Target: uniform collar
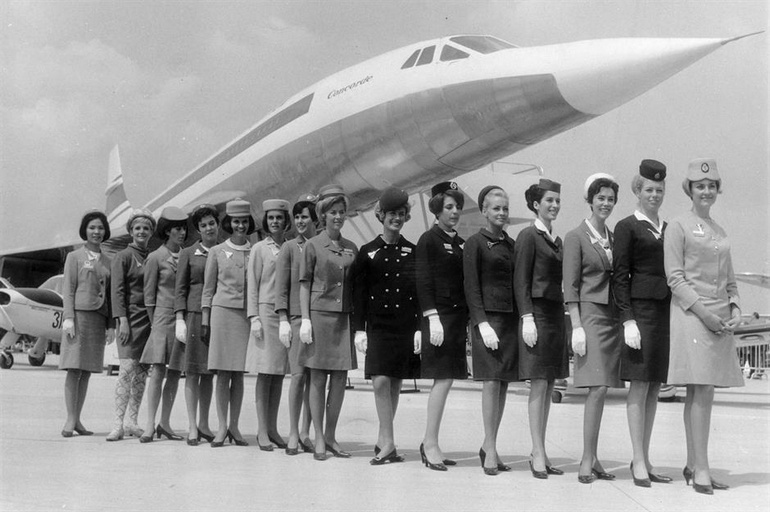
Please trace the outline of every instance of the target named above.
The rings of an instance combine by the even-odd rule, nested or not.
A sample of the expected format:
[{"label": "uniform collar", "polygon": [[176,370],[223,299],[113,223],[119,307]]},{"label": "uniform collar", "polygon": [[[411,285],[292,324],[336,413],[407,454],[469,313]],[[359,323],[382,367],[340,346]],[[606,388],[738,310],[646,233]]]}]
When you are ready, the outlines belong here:
[{"label": "uniform collar", "polygon": [[555,243],[556,239],[551,232],[543,222],[539,218],[535,218],[534,225],[536,229],[544,234],[551,242]]},{"label": "uniform collar", "polygon": [[663,231],[663,227],[664,223],[663,219],[659,219],[661,224],[657,225],[651,219],[638,210],[637,209],[634,213],[635,218],[640,221],[649,223],[657,232],[660,235]]}]

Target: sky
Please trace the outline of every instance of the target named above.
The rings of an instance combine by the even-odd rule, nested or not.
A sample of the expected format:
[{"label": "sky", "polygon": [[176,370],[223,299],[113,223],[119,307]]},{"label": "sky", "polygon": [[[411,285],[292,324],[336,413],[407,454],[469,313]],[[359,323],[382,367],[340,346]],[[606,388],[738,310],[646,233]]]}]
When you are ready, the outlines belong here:
[{"label": "sky", "polygon": [[[142,205],[252,125],[294,93],[341,69],[409,43],[457,33],[490,34],[522,47],[612,37],[731,37],[768,28],[767,1],[629,1],[540,1],[359,1],[152,1],[68,2],[0,1],[0,250],[29,245],[31,240],[52,241],[72,240],[84,210],[103,206],[110,148],[119,143],[127,194],[133,205]],[[688,162],[695,157],[715,157],[725,186],[712,215],[730,234],[736,271],[770,272],[770,231],[768,149],[768,33],[727,45],[640,97],[595,120],[513,155],[508,160],[539,164],[547,176],[563,183],[563,209],[555,229],[563,235],[589,213],[580,195],[585,177],[600,170],[617,176],[622,188],[612,224],[633,211],[635,202],[628,185],[642,158],[656,158],[669,167],[668,193],[661,213],[668,218],[690,208],[679,184]],[[741,291],[751,308],[770,312],[768,293],[742,284]],[[509,191],[514,203],[523,203],[521,191]]]}]

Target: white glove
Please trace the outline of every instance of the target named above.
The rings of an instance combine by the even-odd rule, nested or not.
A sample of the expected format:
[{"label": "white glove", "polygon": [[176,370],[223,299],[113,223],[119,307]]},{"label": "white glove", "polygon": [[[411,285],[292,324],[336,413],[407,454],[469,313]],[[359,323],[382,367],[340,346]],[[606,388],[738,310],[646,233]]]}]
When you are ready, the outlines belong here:
[{"label": "white glove", "polygon": [[292,335],[291,325],[289,321],[279,321],[279,340],[285,347],[289,348],[291,343]]},{"label": "white glove", "polygon": [[415,332],[414,337],[414,354],[420,354],[421,352],[422,338],[422,332],[418,330],[418,331]]},{"label": "white glove", "polygon": [[175,328],[175,335],[176,339],[182,343],[186,344],[187,336],[187,330],[185,321],[182,319],[176,319]]},{"label": "white glove", "polygon": [[536,344],[538,335],[536,326],[533,315],[529,314],[522,317],[522,333],[523,339],[525,343],[528,347],[534,347]]},{"label": "white glove", "polygon": [[442,346],[444,339],[444,334],[443,327],[437,314],[433,314],[428,317],[429,322],[430,338],[430,343],[435,346]]},{"label": "white glove", "polygon": [[262,325],[259,317],[251,317],[251,325],[250,329],[252,334],[256,340],[262,340]]},{"label": "white glove", "polygon": [[311,320],[303,318],[301,322],[300,333],[300,339],[303,343],[308,344],[313,344],[312,327]]},{"label": "white glove", "polygon": [[493,329],[488,322],[485,321],[478,324],[479,331],[481,335],[484,345],[488,348],[492,350],[497,350],[499,343],[499,339],[496,333]]},{"label": "white glove", "polygon": [[75,330],[74,319],[68,318],[63,321],[62,328],[63,332],[70,338],[75,338]]},{"label": "white glove", "polygon": [[624,323],[624,336],[625,344],[631,348],[637,350],[641,349],[641,335],[635,320],[629,320]]},{"label": "white glove", "polygon": [[572,349],[575,354],[579,356],[584,356],[586,353],[586,338],[584,329],[581,327],[573,328],[571,342]]},{"label": "white glove", "polygon": [[365,331],[356,331],[354,338],[354,343],[357,350],[363,354],[366,354],[368,343],[368,339],[367,335]]}]

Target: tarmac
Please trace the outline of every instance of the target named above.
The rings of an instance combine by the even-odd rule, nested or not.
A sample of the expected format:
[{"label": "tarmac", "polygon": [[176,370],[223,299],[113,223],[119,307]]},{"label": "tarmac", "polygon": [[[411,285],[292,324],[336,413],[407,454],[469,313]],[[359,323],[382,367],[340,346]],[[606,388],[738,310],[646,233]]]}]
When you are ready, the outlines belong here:
[{"label": "tarmac", "polygon": [[[681,400],[659,403],[650,455],[657,471],[671,476],[675,481],[646,488],[634,486],[628,466],[631,456],[623,390],[613,390],[608,394],[599,442],[599,456],[606,470],[617,474],[617,480],[580,484],[576,478],[582,447],[583,395],[571,388],[561,404],[552,404],[546,447],[553,463],[566,474],[536,481],[527,467],[530,442],[527,419],[527,386],[520,382],[510,388],[498,446],[503,459],[514,470],[492,477],[482,474],[477,454],[482,438],[480,382],[456,381],[448,399],[440,437],[445,456],[459,460],[448,472],[430,471],[421,464],[418,451],[424,428],[430,381],[416,381],[419,392],[402,394],[396,421],[396,442],[405,462],[376,467],[369,465],[378,428],[371,383],[352,371],[338,430],[338,440],[354,457],[316,462],[309,453],[291,457],[280,450],[265,453],[256,446],[255,376],[247,375],[241,429],[250,445],[212,450],[207,443],[192,448],[183,441],[157,441],[142,445],[134,438],[108,444],[104,439],[111,427],[115,376],[93,375],[82,417],[84,425],[96,435],[64,439],[60,434],[65,417],[63,394],[65,373],[57,369],[58,357],[50,354],[42,367],[29,367],[24,354],[17,354],[14,368],[0,371],[0,511],[73,511],[336,510],[367,511],[371,510],[598,511],[770,511],[770,378],[747,380],[745,388],[717,389],[711,427],[710,456],[713,478],[732,486],[711,496],[697,494],[682,480],[685,450]],[[172,428],[184,436],[187,426],[182,381],[172,416]],[[281,434],[288,435],[287,378],[279,420]],[[212,406],[212,427],[216,429],[216,414]],[[146,415],[143,403],[140,424]]]}]

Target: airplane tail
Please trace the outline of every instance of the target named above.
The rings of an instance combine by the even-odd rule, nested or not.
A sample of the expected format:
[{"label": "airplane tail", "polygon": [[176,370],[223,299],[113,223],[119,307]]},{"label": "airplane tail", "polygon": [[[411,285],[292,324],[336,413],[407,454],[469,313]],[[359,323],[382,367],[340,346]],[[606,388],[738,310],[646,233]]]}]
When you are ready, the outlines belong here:
[{"label": "airplane tail", "polygon": [[110,224],[116,228],[122,224],[121,220],[126,219],[131,209],[131,206],[128,200],[125,192],[118,145],[116,145],[110,153],[108,171],[108,184],[105,191],[106,200],[105,213]]}]

